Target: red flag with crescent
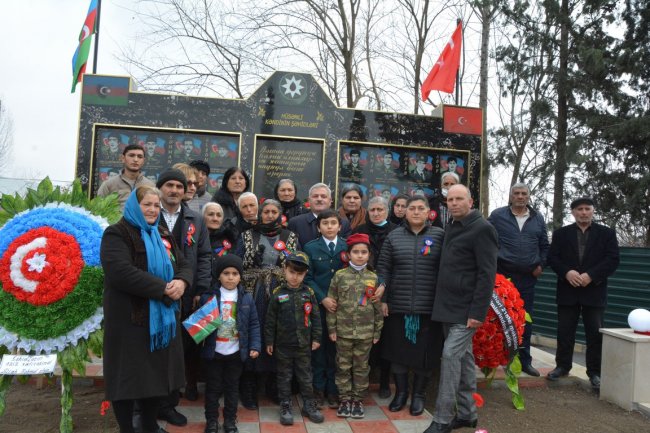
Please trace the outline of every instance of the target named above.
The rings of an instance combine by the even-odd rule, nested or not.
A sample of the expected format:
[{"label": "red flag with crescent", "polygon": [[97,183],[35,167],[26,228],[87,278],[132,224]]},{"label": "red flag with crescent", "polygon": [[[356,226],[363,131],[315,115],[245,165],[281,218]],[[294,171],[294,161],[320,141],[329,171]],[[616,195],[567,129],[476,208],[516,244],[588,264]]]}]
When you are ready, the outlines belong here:
[{"label": "red flag with crescent", "polygon": [[453,93],[457,72],[459,68],[462,40],[462,22],[459,21],[458,25],[451,38],[446,45],[436,63],[423,83],[421,88],[422,100],[426,101],[429,95],[432,90],[438,90],[447,93]]},{"label": "red flag with crescent", "polygon": [[447,133],[455,133],[475,135],[481,135],[483,128],[483,114],[481,108],[474,108],[454,106],[445,106],[443,108],[443,131]]}]

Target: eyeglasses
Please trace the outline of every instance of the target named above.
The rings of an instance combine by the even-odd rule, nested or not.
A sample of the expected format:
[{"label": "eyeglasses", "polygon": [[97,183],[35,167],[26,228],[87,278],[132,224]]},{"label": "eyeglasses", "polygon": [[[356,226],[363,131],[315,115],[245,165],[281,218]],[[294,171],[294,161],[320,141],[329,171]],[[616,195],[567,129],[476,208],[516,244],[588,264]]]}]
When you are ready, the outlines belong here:
[{"label": "eyeglasses", "polygon": [[197,182],[189,181],[187,182],[188,186],[198,186],[199,183]]}]

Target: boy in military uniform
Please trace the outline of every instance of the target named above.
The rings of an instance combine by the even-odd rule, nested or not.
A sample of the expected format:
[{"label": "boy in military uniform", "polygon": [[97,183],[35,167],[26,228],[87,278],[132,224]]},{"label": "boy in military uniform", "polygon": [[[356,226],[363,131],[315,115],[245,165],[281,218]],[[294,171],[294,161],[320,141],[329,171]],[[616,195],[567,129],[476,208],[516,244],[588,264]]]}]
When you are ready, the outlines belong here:
[{"label": "boy in military uniform", "polygon": [[336,415],[341,417],[364,418],[364,411],[362,401],[368,392],[370,367],[368,363],[371,347],[379,341],[383,321],[383,316],[379,303],[373,303],[371,298],[375,295],[378,280],[377,275],[367,267],[370,259],[370,243],[368,234],[356,233],[347,238],[349,266],[336,272],[329,287],[328,297],[334,298],[337,305],[336,313],[327,313],[327,324],[330,339],[336,343],[337,357],[336,385],[339,392],[340,402]]},{"label": "boy in military uniform", "polygon": [[291,381],[294,373],[304,401],[301,413],[315,423],[322,423],[324,418],[317,407],[312,387],[311,352],[319,347],[322,329],[315,293],[303,281],[309,268],[309,260],[305,252],[297,251],[287,257],[284,267],[286,283],[274,289],[270,300],[266,318],[265,337],[267,354],[276,358],[278,395],[281,401],[280,424],[285,425],[293,425],[291,395]]}]

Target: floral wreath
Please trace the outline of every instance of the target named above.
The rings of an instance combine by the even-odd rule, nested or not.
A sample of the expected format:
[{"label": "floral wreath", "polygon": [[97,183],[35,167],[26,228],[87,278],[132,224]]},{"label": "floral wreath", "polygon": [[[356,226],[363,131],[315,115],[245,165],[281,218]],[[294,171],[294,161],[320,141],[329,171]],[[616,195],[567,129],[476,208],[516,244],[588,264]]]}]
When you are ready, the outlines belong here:
[{"label": "floral wreath", "polygon": [[[491,304],[485,320],[480,328],[478,328],[473,338],[473,351],[475,359],[475,363],[482,371],[488,379],[489,385],[496,374],[496,367],[503,366],[506,374],[506,383],[513,395],[513,405],[520,410],[524,410],[524,401],[519,391],[517,376],[521,373],[521,365],[517,351],[512,348],[517,347],[522,341],[525,324],[530,321],[530,317],[524,308],[524,303],[519,294],[518,290],[511,281],[501,274],[497,274],[496,277],[493,298],[497,298],[497,302],[503,311],[507,311],[507,318],[499,318],[498,308]],[[508,342],[508,334],[516,336],[516,342]],[[510,329],[504,329],[504,321]]]},{"label": "floral wreath", "polygon": [[[29,188],[26,197],[3,195],[0,213],[0,355],[12,352],[27,354],[56,354],[63,371],[63,386],[61,431],[68,431],[72,424],[69,411],[72,402],[70,390],[72,369],[85,374],[85,363],[90,360],[89,351],[101,357],[103,336],[102,323],[103,270],[100,263],[99,250],[104,229],[120,217],[117,195],[90,200],[82,190],[80,182],[76,180],[68,192],[54,187],[47,177],[35,190]],[[4,408],[4,396],[12,378],[0,375],[0,416]]]}]

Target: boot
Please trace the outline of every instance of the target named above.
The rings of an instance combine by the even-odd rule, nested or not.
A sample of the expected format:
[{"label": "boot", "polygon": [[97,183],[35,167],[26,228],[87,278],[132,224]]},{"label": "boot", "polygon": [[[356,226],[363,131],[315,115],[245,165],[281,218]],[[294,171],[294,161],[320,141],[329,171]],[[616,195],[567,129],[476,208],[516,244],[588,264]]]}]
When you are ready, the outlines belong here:
[{"label": "boot", "polygon": [[308,417],[309,420],[314,423],[321,423],[324,421],[324,417],[317,407],[315,399],[304,400],[302,411],[301,410],[302,415]]},{"label": "boot", "polygon": [[254,410],[258,408],[257,399],[257,380],[256,376],[254,372],[246,372],[241,375],[240,381],[240,397],[242,405],[247,409]]},{"label": "boot", "polygon": [[218,433],[218,423],[217,419],[210,419],[206,420],[206,426],[204,432],[205,433]]},{"label": "boot", "polygon": [[428,384],[429,377],[416,374],[415,373],[413,383],[413,391],[409,411],[412,416],[417,416],[422,414],[424,410],[425,406],[426,396],[426,388]]},{"label": "boot", "polygon": [[390,397],[391,393],[390,388],[390,365],[386,366],[389,368],[385,368],[383,361],[380,367],[380,373],[379,390],[378,394],[379,398],[385,399]]},{"label": "boot", "polygon": [[236,419],[225,419],[223,426],[224,430],[224,433],[238,433],[238,431]]},{"label": "boot", "polygon": [[394,380],[396,388],[395,396],[389,405],[389,410],[392,412],[397,412],[403,409],[407,402],[409,389],[408,384],[408,373],[402,373],[400,374],[394,374]]},{"label": "boot", "polygon": [[291,400],[283,400],[280,404],[280,423],[283,425],[293,425],[293,421],[292,406]]}]

